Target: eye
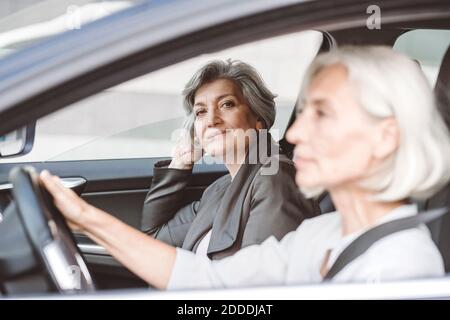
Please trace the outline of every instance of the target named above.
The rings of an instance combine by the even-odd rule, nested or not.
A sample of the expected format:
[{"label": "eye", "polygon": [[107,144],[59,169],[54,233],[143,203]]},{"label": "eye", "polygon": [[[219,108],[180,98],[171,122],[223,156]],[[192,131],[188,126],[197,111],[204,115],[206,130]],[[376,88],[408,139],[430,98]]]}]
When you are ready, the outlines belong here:
[{"label": "eye", "polygon": [[309,110],[309,105],[305,98],[301,98],[303,99],[299,100],[296,106],[296,115],[299,115],[304,112],[308,107]]},{"label": "eye", "polygon": [[235,105],[233,101],[229,100],[224,102],[221,104],[221,107],[226,108],[230,108],[234,106]]},{"label": "eye", "polygon": [[319,109],[316,109],[316,114],[319,118],[322,117],[326,116],[326,114],[321,108],[317,108]]},{"label": "eye", "polygon": [[206,114],[206,110],[204,109],[198,109],[195,111],[195,115],[196,117],[200,117],[205,114]]}]

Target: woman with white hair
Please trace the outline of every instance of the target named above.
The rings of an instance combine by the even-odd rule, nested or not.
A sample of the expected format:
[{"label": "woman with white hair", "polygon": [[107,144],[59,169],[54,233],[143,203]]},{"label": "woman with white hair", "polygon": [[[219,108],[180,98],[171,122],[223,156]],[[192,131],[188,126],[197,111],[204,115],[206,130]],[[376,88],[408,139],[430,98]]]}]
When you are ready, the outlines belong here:
[{"label": "woman with white hair", "polygon": [[[360,237],[390,222],[403,221],[405,217],[417,217],[417,208],[412,201],[430,196],[446,184],[450,177],[450,136],[434,104],[432,92],[419,68],[412,60],[385,47],[346,47],[318,56],[309,69],[304,83],[296,121],[287,133],[287,139],[295,145],[296,182],[304,193],[313,196],[327,189],[338,211],[307,220],[295,231],[288,234],[279,242],[273,236],[261,244],[248,247],[221,261],[213,261],[184,250],[171,247],[145,236],[81,200],[71,191],[62,187],[58,179],[46,172],[41,175],[42,181],[55,198],[55,203],[74,227],[84,231],[126,266],[149,283],[159,288],[204,288],[320,282],[325,278],[338,257]],[[419,225],[383,236],[331,278],[336,282],[378,281],[439,276],[444,273],[443,261],[424,224]]]}]

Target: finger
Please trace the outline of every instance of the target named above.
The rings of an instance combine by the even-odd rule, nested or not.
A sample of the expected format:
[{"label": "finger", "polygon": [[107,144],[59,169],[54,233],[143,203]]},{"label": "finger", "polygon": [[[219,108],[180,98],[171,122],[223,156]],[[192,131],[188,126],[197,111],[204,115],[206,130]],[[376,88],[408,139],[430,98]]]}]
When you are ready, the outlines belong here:
[{"label": "finger", "polygon": [[63,186],[58,177],[54,176],[47,172],[43,172],[41,175],[41,179],[46,187],[52,195],[54,200],[55,206],[68,218],[77,220],[81,216],[82,212],[86,207],[85,202],[81,199],[71,190]]},{"label": "finger", "polygon": [[194,146],[191,144],[187,145],[185,145],[181,148],[180,149],[180,153],[183,154],[189,153],[193,150]]},{"label": "finger", "polygon": [[55,183],[58,187],[61,192],[64,192],[65,195],[75,201],[84,203],[84,201],[71,189],[64,186],[61,180],[58,176],[52,176],[52,179],[53,177]]},{"label": "finger", "polygon": [[47,187],[52,194],[57,196],[61,194],[75,201],[82,201],[74,191],[64,186],[59,178],[59,177],[53,175],[48,172],[49,171],[44,170],[41,174],[41,180],[43,180],[45,187]]},{"label": "finger", "polygon": [[68,220],[67,219],[67,224],[71,230],[75,231],[79,231],[82,230],[79,225],[72,222]]},{"label": "finger", "polygon": [[53,176],[46,170],[45,170],[41,172],[40,176],[40,180],[46,189],[54,196],[55,196],[60,192],[60,188],[53,178]]}]

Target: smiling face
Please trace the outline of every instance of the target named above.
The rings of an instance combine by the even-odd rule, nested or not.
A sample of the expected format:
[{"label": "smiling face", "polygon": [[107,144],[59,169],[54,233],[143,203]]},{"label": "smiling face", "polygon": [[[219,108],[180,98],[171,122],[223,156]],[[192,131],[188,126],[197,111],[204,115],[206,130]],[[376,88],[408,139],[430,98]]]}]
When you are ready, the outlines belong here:
[{"label": "smiling face", "polygon": [[245,130],[252,129],[259,129],[263,127],[246,103],[241,91],[233,81],[225,79],[219,79],[203,85],[195,92],[194,106],[193,110],[195,117],[194,127],[196,136],[205,152],[213,156],[223,157],[228,154],[243,150],[237,150],[234,148],[245,148],[245,144],[237,141],[239,136],[232,133],[239,129]]},{"label": "smiling face", "polygon": [[380,120],[371,116],[360,106],[357,97],[357,89],[348,79],[347,69],[341,65],[331,65],[322,69],[312,80],[306,93],[306,99],[304,107],[298,115],[296,121],[288,131],[286,137],[290,143],[295,144],[294,159],[297,170],[296,181],[298,185],[307,188],[324,188],[328,190],[345,185],[353,185],[366,178],[371,171],[396,150],[398,142],[398,131],[395,121],[390,118]]}]

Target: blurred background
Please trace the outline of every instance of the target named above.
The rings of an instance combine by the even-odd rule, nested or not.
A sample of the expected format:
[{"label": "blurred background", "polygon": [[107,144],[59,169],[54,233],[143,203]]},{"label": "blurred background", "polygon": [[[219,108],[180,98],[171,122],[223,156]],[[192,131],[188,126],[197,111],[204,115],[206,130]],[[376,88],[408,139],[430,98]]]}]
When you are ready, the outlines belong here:
[{"label": "blurred background", "polygon": [[[175,141],[172,135],[182,124],[184,116],[181,93],[184,85],[198,68],[212,59],[238,59],[251,64],[259,71],[271,90],[277,94],[277,113],[276,122],[272,131],[275,138],[281,138],[295,103],[303,74],[316,53],[322,41],[321,33],[314,31],[306,31],[268,39],[228,49],[223,51],[204,54],[175,65],[157,71],[106,90],[60,111],[38,120],[35,143],[32,153],[13,160],[26,162],[36,161],[87,160],[133,158],[170,156]],[[86,24],[139,3],[143,0],[98,1],[88,0],[8,0],[0,2],[0,55],[4,56],[25,48],[59,33],[80,29]],[[0,162],[7,162],[12,160],[4,159]]]}]

